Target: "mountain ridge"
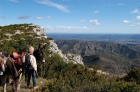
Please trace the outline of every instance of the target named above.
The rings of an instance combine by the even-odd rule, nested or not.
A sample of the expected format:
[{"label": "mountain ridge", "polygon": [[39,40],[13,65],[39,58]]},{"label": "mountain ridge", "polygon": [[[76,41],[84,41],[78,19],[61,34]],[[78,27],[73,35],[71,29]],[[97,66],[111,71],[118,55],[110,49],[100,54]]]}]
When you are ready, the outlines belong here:
[{"label": "mountain ridge", "polygon": [[[118,74],[122,74],[127,72],[133,68],[140,67],[140,49],[139,50],[140,45],[130,45],[117,43],[109,42],[88,41],[70,40],[57,40],[55,41],[59,48],[63,51],[67,53],[67,52],[79,54],[83,57],[83,61],[85,65],[89,65],[93,64],[103,68],[104,69],[112,73]],[[112,66],[112,70],[111,68]]]}]

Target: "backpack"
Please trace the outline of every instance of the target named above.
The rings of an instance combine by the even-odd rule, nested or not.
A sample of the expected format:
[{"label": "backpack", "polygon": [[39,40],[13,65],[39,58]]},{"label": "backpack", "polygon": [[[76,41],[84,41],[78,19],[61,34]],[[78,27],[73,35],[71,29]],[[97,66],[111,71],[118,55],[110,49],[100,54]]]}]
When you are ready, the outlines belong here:
[{"label": "backpack", "polygon": [[0,50],[0,56],[3,57],[8,57],[9,55],[6,51],[2,50]]},{"label": "backpack", "polygon": [[31,66],[30,59],[30,54],[26,54],[25,57],[25,68],[29,68]]}]

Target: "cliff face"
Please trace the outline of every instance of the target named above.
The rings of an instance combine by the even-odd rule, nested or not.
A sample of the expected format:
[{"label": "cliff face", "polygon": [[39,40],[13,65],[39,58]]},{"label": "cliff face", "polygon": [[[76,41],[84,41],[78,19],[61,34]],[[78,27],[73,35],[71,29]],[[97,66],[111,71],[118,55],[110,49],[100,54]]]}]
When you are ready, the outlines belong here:
[{"label": "cliff face", "polygon": [[62,53],[62,51],[58,48],[56,42],[55,44],[54,40],[50,40],[50,51],[54,53],[56,53],[61,56],[64,60],[66,62],[72,62],[76,64],[78,63],[83,65],[83,61],[81,60],[83,60],[81,56],[77,54],[73,54],[69,53],[66,54]]}]

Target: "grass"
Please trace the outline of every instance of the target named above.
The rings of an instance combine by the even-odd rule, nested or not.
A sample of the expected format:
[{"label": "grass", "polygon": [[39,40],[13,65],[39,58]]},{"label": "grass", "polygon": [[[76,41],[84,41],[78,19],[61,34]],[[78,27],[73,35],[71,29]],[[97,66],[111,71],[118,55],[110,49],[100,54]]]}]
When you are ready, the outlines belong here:
[{"label": "grass", "polygon": [[[26,83],[24,79],[24,75],[21,80],[20,91],[21,92],[36,92],[33,88],[32,78],[30,81],[30,88],[26,88]],[[43,78],[39,78],[41,77],[37,78],[36,82],[37,80],[37,86],[40,87],[41,87],[41,85],[45,84],[49,81]],[[7,92],[12,92],[10,84],[7,84]],[[2,86],[0,86],[0,90],[2,90]]]}]

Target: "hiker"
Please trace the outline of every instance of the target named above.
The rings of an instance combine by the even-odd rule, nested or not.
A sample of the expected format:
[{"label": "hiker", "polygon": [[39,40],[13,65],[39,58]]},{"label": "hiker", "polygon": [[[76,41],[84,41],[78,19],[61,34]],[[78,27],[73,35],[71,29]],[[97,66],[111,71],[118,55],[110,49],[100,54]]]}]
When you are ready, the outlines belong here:
[{"label": "hiker", "polygon": [[9,55],[6,51],[2,50],[0,50],[0,75],[3,75],[3,73],[5,70],[6,57],[10,56]]},{"label": "hiker", "polygon": [[3,75],[3,72],[5,71],[4,60],[5,55],[4,57],[3,52],[4,51],[0,50],[0,75]]},{"label": "hiker", "polygon": [[34,89],[38,88],[38,87],[36,83],[36,78],[37,74],[36,76],[37,70],[37,66],[36,59],[33,54],[34,50],[34,47],[30,46],[27,48],[27,52],[28,52],[25,56],[25,62],[24,67],[26,68],[25,73],[25,78],[27,73],[27,88],[29,88],[30,84],[30,80],[32,76],[33,87]]}]

